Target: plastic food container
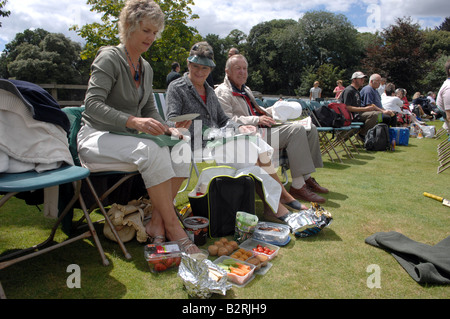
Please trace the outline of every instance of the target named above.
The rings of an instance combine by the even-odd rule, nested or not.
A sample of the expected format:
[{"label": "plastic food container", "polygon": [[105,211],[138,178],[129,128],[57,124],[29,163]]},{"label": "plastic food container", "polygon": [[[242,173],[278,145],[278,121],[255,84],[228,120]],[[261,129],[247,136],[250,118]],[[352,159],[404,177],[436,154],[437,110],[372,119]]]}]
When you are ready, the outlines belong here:
[{"label": "plastic food container", "polygon": [[186,229],[187,234],[191,241],[193,241],[195,245],[200,246],[206,244],[206,242],[208,231],[209,221],[206,217],[194,216],[186,218],[183,222]]},{"label": "plastic food container", "polygon": [[[268,260],[271,260],[276,257],[280,248],[279,246],[273,245],[266,242],[261,241],[250,238],[241,244],[239,247],[252,250],[256,256],[257,255],[260,254],[268,257]],[[264,248],[268,248],[271,252],[270,253],[264,252]],[[258,249],[260,246],[263,250],[262,252]]]},{"label": "plastic food container", "polygon": [[254,278],[254,276],[255,266],[244,261],[239,260],[232,258],[228,256],[221,256],[214,261],[214,264],[218,265],[223,263],[225,260],[229,260],[249,266],[251,270],[244,276],[238,275],[227,271],[227,276],[229,281],[239,286],[244,286],[250,281]]},{"label": "plastic food container", "polygon": [[243,248],[239,248],[230,254],[230,257],[238,260],[245,261],[251,258],[252,257],[254,257],[254,254],[252,250],[245,249]]},{"label": "plastic food container", "polygon": [[290,230],[289,226],[276,223],[266,222],[261,222],[257,224],[257,225],[253,234],[253,239],[259,240],[268,243],[281,246],[286,245],[290,240]]},{"label": "plastic food container", "polygon": [[181,251],[179,245],[175,242],[166,242],[161,244],[149,244],[144,247],[144,256],[147,261],[150,268],[150,271],[155,273],[164,271],[171,268],[178,267],[181,261]]}]

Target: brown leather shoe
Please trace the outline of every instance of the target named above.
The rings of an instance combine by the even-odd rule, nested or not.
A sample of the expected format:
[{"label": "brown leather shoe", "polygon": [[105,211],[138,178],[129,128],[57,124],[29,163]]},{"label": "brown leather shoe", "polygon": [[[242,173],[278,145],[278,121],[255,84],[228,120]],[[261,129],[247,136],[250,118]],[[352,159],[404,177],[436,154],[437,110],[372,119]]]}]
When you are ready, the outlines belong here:
[{"label": "brown leather shoe", "polygon": [[291,186],[289,190],[290,194],[295,197],[303,200],[309,202],[325,203],[326,199],[318,195],[311,191],[309,187],[308,187],[306,183],[302,188],[298,189],[295,188]]},{"label": "brown leather shoe", "polygon": [[314,192],[323,193],[325,194],[329,192],[330,191],[326,188],[319,185],[314,178],[311,177],[305,181],[306,185]]}]

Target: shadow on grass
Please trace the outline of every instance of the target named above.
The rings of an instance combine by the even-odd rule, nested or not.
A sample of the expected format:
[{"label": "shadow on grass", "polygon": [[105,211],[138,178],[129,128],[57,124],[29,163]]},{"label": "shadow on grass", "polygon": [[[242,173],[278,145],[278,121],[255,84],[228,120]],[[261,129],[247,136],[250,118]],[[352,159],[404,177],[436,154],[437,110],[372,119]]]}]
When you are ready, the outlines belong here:
[{"label": "shadow on grass", "polygon": [[[109,250],[103,237],[99,239],[111,264],[107,266],[103,265],[98,251],[91,238],[77,241],[64,247],[30,259],[10,266],[1,271],[1,281],[8,299],[48,299],[113,298],[120,298],[126,294],[127,288],[124,284],[117,280],[110,274],[114,267],[112,259],[108,257]],[[69,288],[70,284],[76,282],[76,273],[68,268],[69,264],[79,266],[79,275],[81,287],[77,288]]]}]

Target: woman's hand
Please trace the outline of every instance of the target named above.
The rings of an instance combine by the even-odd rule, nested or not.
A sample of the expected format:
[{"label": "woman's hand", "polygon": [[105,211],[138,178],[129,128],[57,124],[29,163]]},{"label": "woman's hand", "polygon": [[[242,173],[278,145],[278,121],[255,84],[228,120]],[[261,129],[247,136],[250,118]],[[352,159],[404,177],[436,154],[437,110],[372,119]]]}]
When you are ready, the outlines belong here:
[{"label": "woman's hand", "polygon": [[142,118],[138,117],[130,116],[127,121],[126,126],[130,128],[135,129],[138,131],[146,133],[153,135],[160,135],[164,134],[167,130],[167,126],[152,118]]},{"label": "woman's hand", "polygon": [[393,116],[395,116],[395,113],[391,110],[382,110],[383,113],[388,115],[392,117]]},{"label": "woman's hand", "polygon": [[242,134],[255,134],[256,132],[256,127],[252,125],[242,125],[244,126],[239,126],[239,132]]},{"label": "woman's hand", "polygon": [[176,138],[179,139],[183,139],[183,135],[177,128],[169,127],[167,128],[166,129],[165,134]]},{"label": "woman's hand", "polygon": [[262,126],[265,126],[270,127],[274,124],[276,124],[276,122],[272,117],[265,115],[261,115],[263,116],[259,116],[259,120],[258,124]]}]

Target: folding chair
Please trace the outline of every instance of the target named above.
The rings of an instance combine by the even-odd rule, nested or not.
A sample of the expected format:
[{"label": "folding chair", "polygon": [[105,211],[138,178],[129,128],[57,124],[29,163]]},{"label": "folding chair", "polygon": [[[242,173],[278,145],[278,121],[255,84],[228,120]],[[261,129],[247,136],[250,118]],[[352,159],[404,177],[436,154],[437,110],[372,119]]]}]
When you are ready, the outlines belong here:
[{"label": "folding chair", "polygon": [[[128,172],[106,171],[102,172],[91,173],[90,176],[96,178],[109,177],[107,176],[115,175],[119,177],[118,181],[104,191],[103,191],[99,197],[90,177],[86,177],[86,183],[94,199],[94,203],[89,207],[88,212],[89,214],[97,208],[100,210],[104,217],[105,221],[109,226],[126,259],[131,259],[131,256],[127,250],[122,240],[121,240],[104,207],[104,202],[108,197],[113,192],[117,189],[124,183],[138,174],[138,172]],[[69,137],[69,148],[76,165],[81,166],[77,150],[77,135],[81,125],[82,112],[86,109],[82,106],[80,107],[66,107],[62,109],[68,117],[71,124],[71,127]],[[79,222],[80,222],[86,217],[84,216]]]},{"label": "folding chair", "polygon": [[[349,126],[345,126],[337,128],[333,128],[334,140],[335,141],[331,140],[332,146],[336,152],[339,147],[346,153],[349,158],[354,158],[352,151],[350,147],[352,147],[359,155],[359,151],[356,146],[352,139],[352,138],[360,129],[363,123],[359,122],[352,122]],[[315,101],[310,101],[310,105],[314,108],[320,107],[319,103]],[[351,145],[347,145],[348,142]]]},{"label": "folding chair", "polygon": [[[71,243],[75,241],[87,238],[92,236],[103,263],[106,267],[110,263],[106,257],[86,207],[82,196],[80,192],[82,180],[89,176],[89,170],[78,166],[64,166],[57,169],[42,172],[30,171],[22,173],[0,173],[0,193],[6,193],[0,199],[0,208],[11,198],[21,192],[34,191],[62,184],[72,183],[74,188],[74,194],[72,198],[61,213],[52,229],[49,237],[41,243],[28,248],[13,252],[5,255],[0,258],[0,269],[3,269],[21,261],[40,255]],[[79,201],[89,228],[89,231],[75,237],[72,237],[60,243],[54,243],[53,240],[56,232],[60,224],[77,200]]]},{"label": "folding chair", "polygon": [[279,98],[264,98],[263,101],[263,107],[266,108],[267,108],[274,105],[278,100],[279,102]]},{"label": "folding chair", "polygon": [[449,168],[450,168],[450,136],[447,135],[445,140],[439,144],[437,148],[438,158],[439,165],[437,171],[438,174],[444,171]]},{"label": "folding chair", "polygon": [[[333,152],[337,158],[341,163],[343,162],[338,153],[336,149],[332,140],[328,135],[329,133],[334,134],[334,128],[330,127],[324,127],[319,124],[319,126],[316,126],[318,133],[321,147],[321,151],[322,155],[327,154],[332,162],[334,161],[332,154]],[[302,107],[307,111],[308,115],[318,123],[317,118],[313,111],[316,107],[320,107],[320,103],[313,101],[307,101],[301,100]]]}]

